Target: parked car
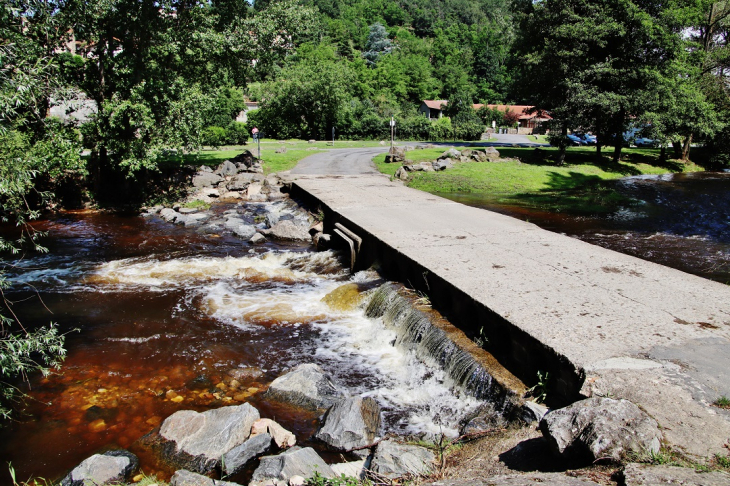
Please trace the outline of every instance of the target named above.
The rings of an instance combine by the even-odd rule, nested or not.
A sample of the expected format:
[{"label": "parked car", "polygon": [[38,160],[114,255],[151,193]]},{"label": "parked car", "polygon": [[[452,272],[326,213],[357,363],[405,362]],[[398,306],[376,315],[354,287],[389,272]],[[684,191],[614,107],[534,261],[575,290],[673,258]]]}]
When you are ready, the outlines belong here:
[{"label": "parked car", "polygon": [[581,141],[581,144],[586,145],[596,145],[597,143],[597,137],[594,135],[586,133],[587,134],[582,134],[578,135]]},{"label": "parked car", "polygon": [[634,139],[634,143],[637,147],[644,148],[654,147],[658,146],[658,142],[655,140],[647,138],[642,137],[638,137]]},{"label": "parked car", "polygon": [[580,138],[576,135],[572,134],[568,134],[567,137],[569,141],[569,145],[578,146],[582,144],[581,138]]}]

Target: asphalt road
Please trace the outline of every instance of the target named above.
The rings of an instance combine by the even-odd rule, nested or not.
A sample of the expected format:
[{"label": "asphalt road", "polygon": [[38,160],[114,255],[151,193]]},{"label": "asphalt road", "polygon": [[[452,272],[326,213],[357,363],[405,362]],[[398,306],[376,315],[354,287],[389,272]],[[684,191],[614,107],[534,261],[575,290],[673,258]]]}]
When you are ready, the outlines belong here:
[{"label": "asphalt road", "polygon": [[379,174],[372,161],[375,156],[387,152],[389,148],[387,145],[383,147],[378,147],[354,149],[335,149],[324,152],[320,152],[305,158],[300,161],[295,168],[290,171],[291,175],[360,175],[364,174],[373,175]]}]

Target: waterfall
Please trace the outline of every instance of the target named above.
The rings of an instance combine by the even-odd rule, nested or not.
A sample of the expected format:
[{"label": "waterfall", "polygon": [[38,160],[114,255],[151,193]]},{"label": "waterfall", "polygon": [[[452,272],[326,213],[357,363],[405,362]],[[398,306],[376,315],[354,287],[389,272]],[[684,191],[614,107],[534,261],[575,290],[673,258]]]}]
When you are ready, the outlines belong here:
[{"label": "waterfall", "polygon": [[[505,412],[512,408],[519,399],[513,390],[505,388],[481,362],[471,353],[452,339],[454,332],[460,332],[453,328],[448,332],[444,330],[444,321],[437,323],[431,315],[417,308],[416,298],[408,295],[402,286],[390,283],[386,283],[374,291],[366,309],[366,316],[372,318],[381,318],[386,326],[396,332],[397,336],[394,344],[413,352],[423,361],[433,363],[444,369],[447,375],[453,382],[475,398],[493,403],[498,410]],[[484,350],[478,349],[482,353],[487,354]]]}]

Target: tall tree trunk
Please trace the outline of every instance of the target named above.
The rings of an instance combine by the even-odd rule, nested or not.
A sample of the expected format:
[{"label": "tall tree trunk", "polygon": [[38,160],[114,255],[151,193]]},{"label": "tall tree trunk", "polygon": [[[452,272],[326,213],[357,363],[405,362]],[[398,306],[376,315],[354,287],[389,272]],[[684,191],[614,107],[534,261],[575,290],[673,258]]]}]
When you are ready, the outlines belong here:
[{"label": "tall tree trunk", "polygon": [[673,150],[673,154],[675,159],[681,159],[682,155],[682,148],[681,143],[682,142],[673,140],[671,143],[672,143]]},{"label": "tall tree trunk", "polygon": [[689,160],[689,155],[691,146],[692,138],[693,138],[691,134],[686,137],[682,149],[682,160],[686,161]]},{"label": "tall tree trunk", "polygon": [[560,142],[557,161],[557,165],[564,166],[566,152],[567,134],[568,131],[567,124],[563,124],[561,131],[562,133],[561,144]]},{"label": "tall tree trunk", "polygon": [[662,143],[660,151],[660,162],[666,162],[667,160],[666,146],[665,143]]},{"label": "tall tree trunk", "polygon": [[612,162],[616,164],[620,162],[620,158],[622,149],[623,141],[623,135],[622,133],[618,133],[616,137],[613,156]]}]

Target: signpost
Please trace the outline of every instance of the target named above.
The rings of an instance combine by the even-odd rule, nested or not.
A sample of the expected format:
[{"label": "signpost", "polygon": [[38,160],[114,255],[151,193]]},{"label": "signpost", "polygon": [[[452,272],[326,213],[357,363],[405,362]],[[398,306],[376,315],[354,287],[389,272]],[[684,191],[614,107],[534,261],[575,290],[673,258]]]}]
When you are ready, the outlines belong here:
[{"label": "signpost", "polygon": [[335,142],[335,127],[332,127],[332,145],[334,148]]},{"label": "signpost", "polygon": [[394,117],[391,117],[390,125],[391,129],[391,139],[390,150],[391,154],[393,152],[394,138],[395,126],[395,122]]}]

